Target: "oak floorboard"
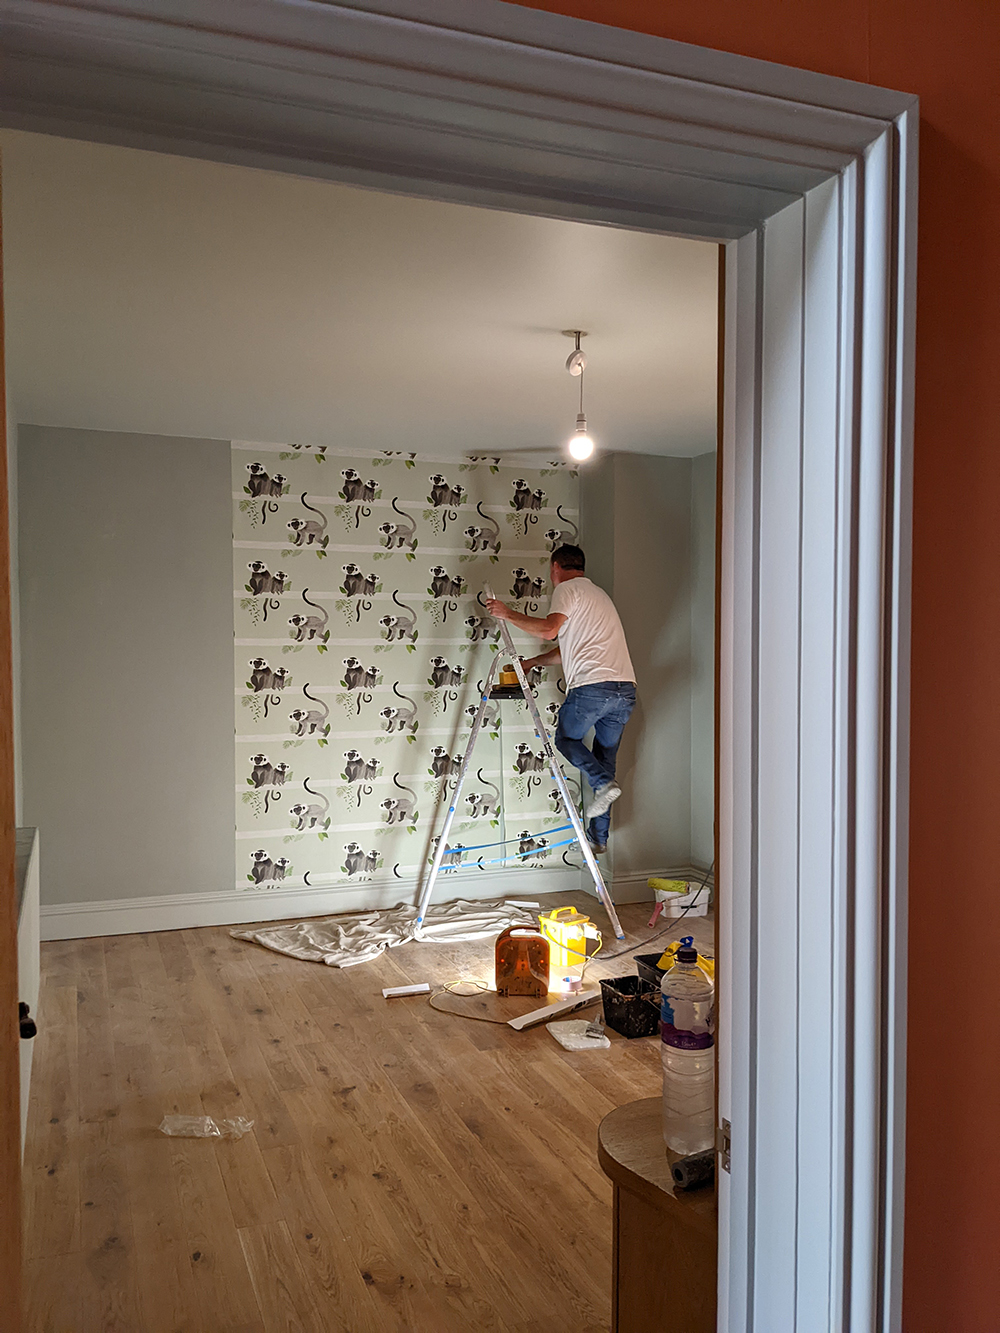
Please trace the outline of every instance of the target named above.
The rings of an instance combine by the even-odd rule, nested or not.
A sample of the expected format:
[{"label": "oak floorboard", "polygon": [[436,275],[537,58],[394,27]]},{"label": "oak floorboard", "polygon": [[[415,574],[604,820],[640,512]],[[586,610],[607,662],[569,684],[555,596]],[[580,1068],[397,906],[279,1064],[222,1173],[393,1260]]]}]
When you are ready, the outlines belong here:
[{"label": "oak floorboard", "polygon": [[[596,1127],[607,1110],[660,1089],[659,1043],[611,1036],[610,1050],[577,1054],[563,1051],[543,1027],[522,1033],[437,1011],[422,997],[386,1002],[381,987],[426,980],[436,989],[460,979],[492,980],[492,942],[402,946],[359,968],[336,969],[292,959],[232,938],[225,927],[45,944],[25,1167],[26,1333],[533,1333],[606,1333],[610,1320],[611,1190],[596,1161]],[[162,1116],[171,1112],[252,1119],[253,1131],[238,1141],[170,1139],[157,1132]],[[633,948],[647,936],[648,903],[619,911]],[[586,979],[635,972],[630,960],[597,956]],[[599,921],[601,910],[578,895],[551,895],[546,908],[574,901]],[[682,928],[711,940],[711,920]]]}]

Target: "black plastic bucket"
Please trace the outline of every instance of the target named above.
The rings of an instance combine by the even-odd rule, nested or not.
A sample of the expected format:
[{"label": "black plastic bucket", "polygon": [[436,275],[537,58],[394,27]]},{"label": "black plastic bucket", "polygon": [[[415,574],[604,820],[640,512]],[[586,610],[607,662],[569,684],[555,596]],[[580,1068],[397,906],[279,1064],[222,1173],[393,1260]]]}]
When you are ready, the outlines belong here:
[{"label": "black plastic bucket", "polygon": [[639,977],[643,981],[650,987],[656,990],[658,997],[663,977],[671,964],[666,968],[659,968],[657,964],[663,955],[662,951],[653,954],[645,955],[636,955],[634,959]]},{"label": "black plastic bucket", "polygon": [[624,976],[601,981],[604,1014],[606,1025],[627,1038],[645,1037],[657,1034],[659,1030],[659,996],[653,1004],[650,986],[637,976]]}]

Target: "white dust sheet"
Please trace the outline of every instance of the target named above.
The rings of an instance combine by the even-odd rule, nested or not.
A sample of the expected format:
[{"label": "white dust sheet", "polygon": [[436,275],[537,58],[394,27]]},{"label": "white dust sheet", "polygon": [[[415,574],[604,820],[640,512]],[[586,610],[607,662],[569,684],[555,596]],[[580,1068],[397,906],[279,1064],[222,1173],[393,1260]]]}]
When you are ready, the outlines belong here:
[{"label": "white dust sheet", "polygon": [[374,960],[386,950],[418,938],[423,942],[456,943],[494,937],[507,927],[517,925],[535,927],[535,917],[529,909],[512,905],[502,900],[457,900],[450,903],[429,906],[419,936],[416,929],[417,907],[401,904],[391,909],[356,912],[324,918],[232,931],[231,935],[307,961],[320,962],[337,967],[346,967]]}]

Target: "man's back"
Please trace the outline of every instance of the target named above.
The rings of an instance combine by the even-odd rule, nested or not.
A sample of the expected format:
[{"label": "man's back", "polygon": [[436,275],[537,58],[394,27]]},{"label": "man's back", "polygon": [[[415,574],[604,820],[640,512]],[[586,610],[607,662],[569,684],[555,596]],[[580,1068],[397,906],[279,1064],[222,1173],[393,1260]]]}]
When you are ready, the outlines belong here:
[{"label": "man's back", "polygon": [[558,642],[567,689],[609,681],[636,681],[620,619],[611,598],[585,575],[562,580],[554,589],[550,604],[550,613],[559,613],[567,617],[559,629]]}]

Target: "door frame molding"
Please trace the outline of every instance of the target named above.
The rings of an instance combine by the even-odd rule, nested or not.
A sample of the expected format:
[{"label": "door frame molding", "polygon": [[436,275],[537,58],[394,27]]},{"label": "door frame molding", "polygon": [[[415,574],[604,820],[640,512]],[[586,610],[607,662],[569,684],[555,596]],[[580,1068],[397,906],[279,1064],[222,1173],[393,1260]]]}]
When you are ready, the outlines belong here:
[{"label": "door frame molding", "polygon": [[358,0],[342,5],[293,0],[116,0],[114,13],[87,1],[7,0],[1,20],[0,125],[316,176],[381,190],[718,241],[726,246],[726,346],[722,492],[720,780],[720,1011],[732,1041],[720,1048],[720,1112],[733,1123],[732,1174],[720,1173],[720,1330],[900,1329],[903,1171],[910,517],[915,279],[917,101],[915,97],[487,0]]}]

